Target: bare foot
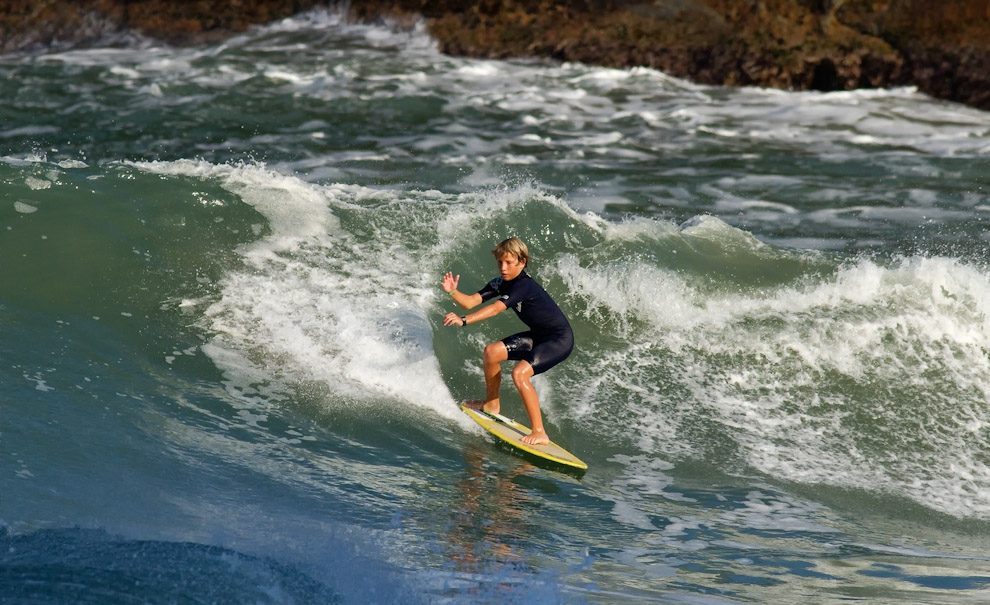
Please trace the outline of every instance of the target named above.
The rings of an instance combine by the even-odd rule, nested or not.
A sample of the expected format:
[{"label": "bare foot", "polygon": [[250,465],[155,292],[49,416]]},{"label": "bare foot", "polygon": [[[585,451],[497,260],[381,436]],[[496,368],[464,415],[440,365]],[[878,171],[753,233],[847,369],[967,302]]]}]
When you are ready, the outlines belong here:
[{"label": "bare foot", "polygon": [[494,400],[494,402],[488,402],[481,400],[468,400],[463,402],[464,406],[477,411],[485,411],[494,414],[498,414],[500,411],[500,400]]},{"label": "bare foot", "polygon": [[530,445],[546,445],[550,443],[550,441],[545,431],[541,428],[530,433],[530,434],[520,438],[520,442]]}]

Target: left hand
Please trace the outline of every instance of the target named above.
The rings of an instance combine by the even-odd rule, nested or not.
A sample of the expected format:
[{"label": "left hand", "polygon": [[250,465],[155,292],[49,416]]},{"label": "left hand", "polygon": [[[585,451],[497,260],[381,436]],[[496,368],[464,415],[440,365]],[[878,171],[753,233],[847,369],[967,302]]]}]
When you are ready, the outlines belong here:
[{"label": "left hand", "polygon": [[460,316],[452,312],[447,314],[444,318],[443,325],[446,326],[462,326],[464,325]]}]

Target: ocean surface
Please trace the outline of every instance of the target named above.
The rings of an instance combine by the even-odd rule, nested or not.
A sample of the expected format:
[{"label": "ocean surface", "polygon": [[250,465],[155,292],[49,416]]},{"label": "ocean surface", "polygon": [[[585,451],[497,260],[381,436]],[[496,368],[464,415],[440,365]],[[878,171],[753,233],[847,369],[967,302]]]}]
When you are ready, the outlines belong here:
[{"label": "ocean surface", "polygon": [[[335,12],[315,12],[253,30],[211,47],[173,48],[128,34],[82,49],[56,48],[0,58],[0,603],[40,603],[976,603],[990,600],[990,114],[901,89],[826,93],[700,86],[647,68],[620,70],[536,61],[489,61],[443,56],[423,30],[347,24]],[[490,248],[512,234],[530,244],[532,273],[558,301],[576,328],[577,349],[567,362],[535,380],[551,438],[590,463],[583,475],[539,465],[497,445],[456,408],[457,401],[482,395],[481,349],[522,326],[510,312],[465,330],[441,326],[452,304],[439,285],[446,270],[461,274],[461,290],[474,291],[497,273]],[[520,399],[506,379],[502,412],[525,421]]]}]

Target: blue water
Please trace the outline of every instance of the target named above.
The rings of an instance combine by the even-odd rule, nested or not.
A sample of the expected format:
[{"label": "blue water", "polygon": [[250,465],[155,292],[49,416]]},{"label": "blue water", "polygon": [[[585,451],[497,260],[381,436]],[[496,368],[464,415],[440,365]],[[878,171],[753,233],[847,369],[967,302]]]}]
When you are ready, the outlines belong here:
[{"label": "blue water", "polygon": [[[615,70],[572,64],[485,61],[441,56],[424,31],[349,25],[333,12],[316,12],[248,32],[216,46],[174,49],[135,36],[90,48],[0,56],[0,602],[477,603],[979,602],[990,599],[990,465],[990,273],[987,250],[989,114],[925,97],[912,89],[818,93],[699,86],[649,69]],[[462,331],[441,326],[452,304],[439,287],[443,272],[454,270],[467,292],[496,275],[490,248],[509,234],[524,238],[533,254],[531,271],[573,320],[578,346],[569,361],[535,380],[550,436],[591,465],[583,475],[541,467],[498,446],[457,410],[456,401],[482,394],[481,348],[520,327],[510,313]],[[502,412],[525,419],[520,401],[506,379]]]}]

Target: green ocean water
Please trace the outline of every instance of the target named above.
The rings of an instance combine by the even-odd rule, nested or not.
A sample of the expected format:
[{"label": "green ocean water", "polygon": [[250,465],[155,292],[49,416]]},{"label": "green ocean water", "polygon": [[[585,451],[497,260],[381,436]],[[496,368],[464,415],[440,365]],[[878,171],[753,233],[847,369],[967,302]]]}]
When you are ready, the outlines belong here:
[{"label": "green ocean water", "polygon": [[[569,64],[479,61],[442,56],[423,32],[348,25],[333,13],[313,13],[246,33],[217,46],[176,50],[135,37],[0,59],[0,602],[522,603],[979,602],[990,598],[990,432],[986,174],[990,121],[984,112],[933,100],[908,89],[823,94],[702,87],[647,69],[621,71]],[[570,360],[535,380],[551,437],[590,463],[581,476],[542,467],[499,447],[459,412],[455,402],[480,395],[483,345],[520,329],[509,313],[464,331],[441,326],[452,304],[439,287],[443,273],[454,270],[467,292],[496,275],[490,248],[509,234],[524,238],[533,253],[531,271],[572,319],[578,345]],[[503,412],[524,419],[519,398],[506,380]]]}]

